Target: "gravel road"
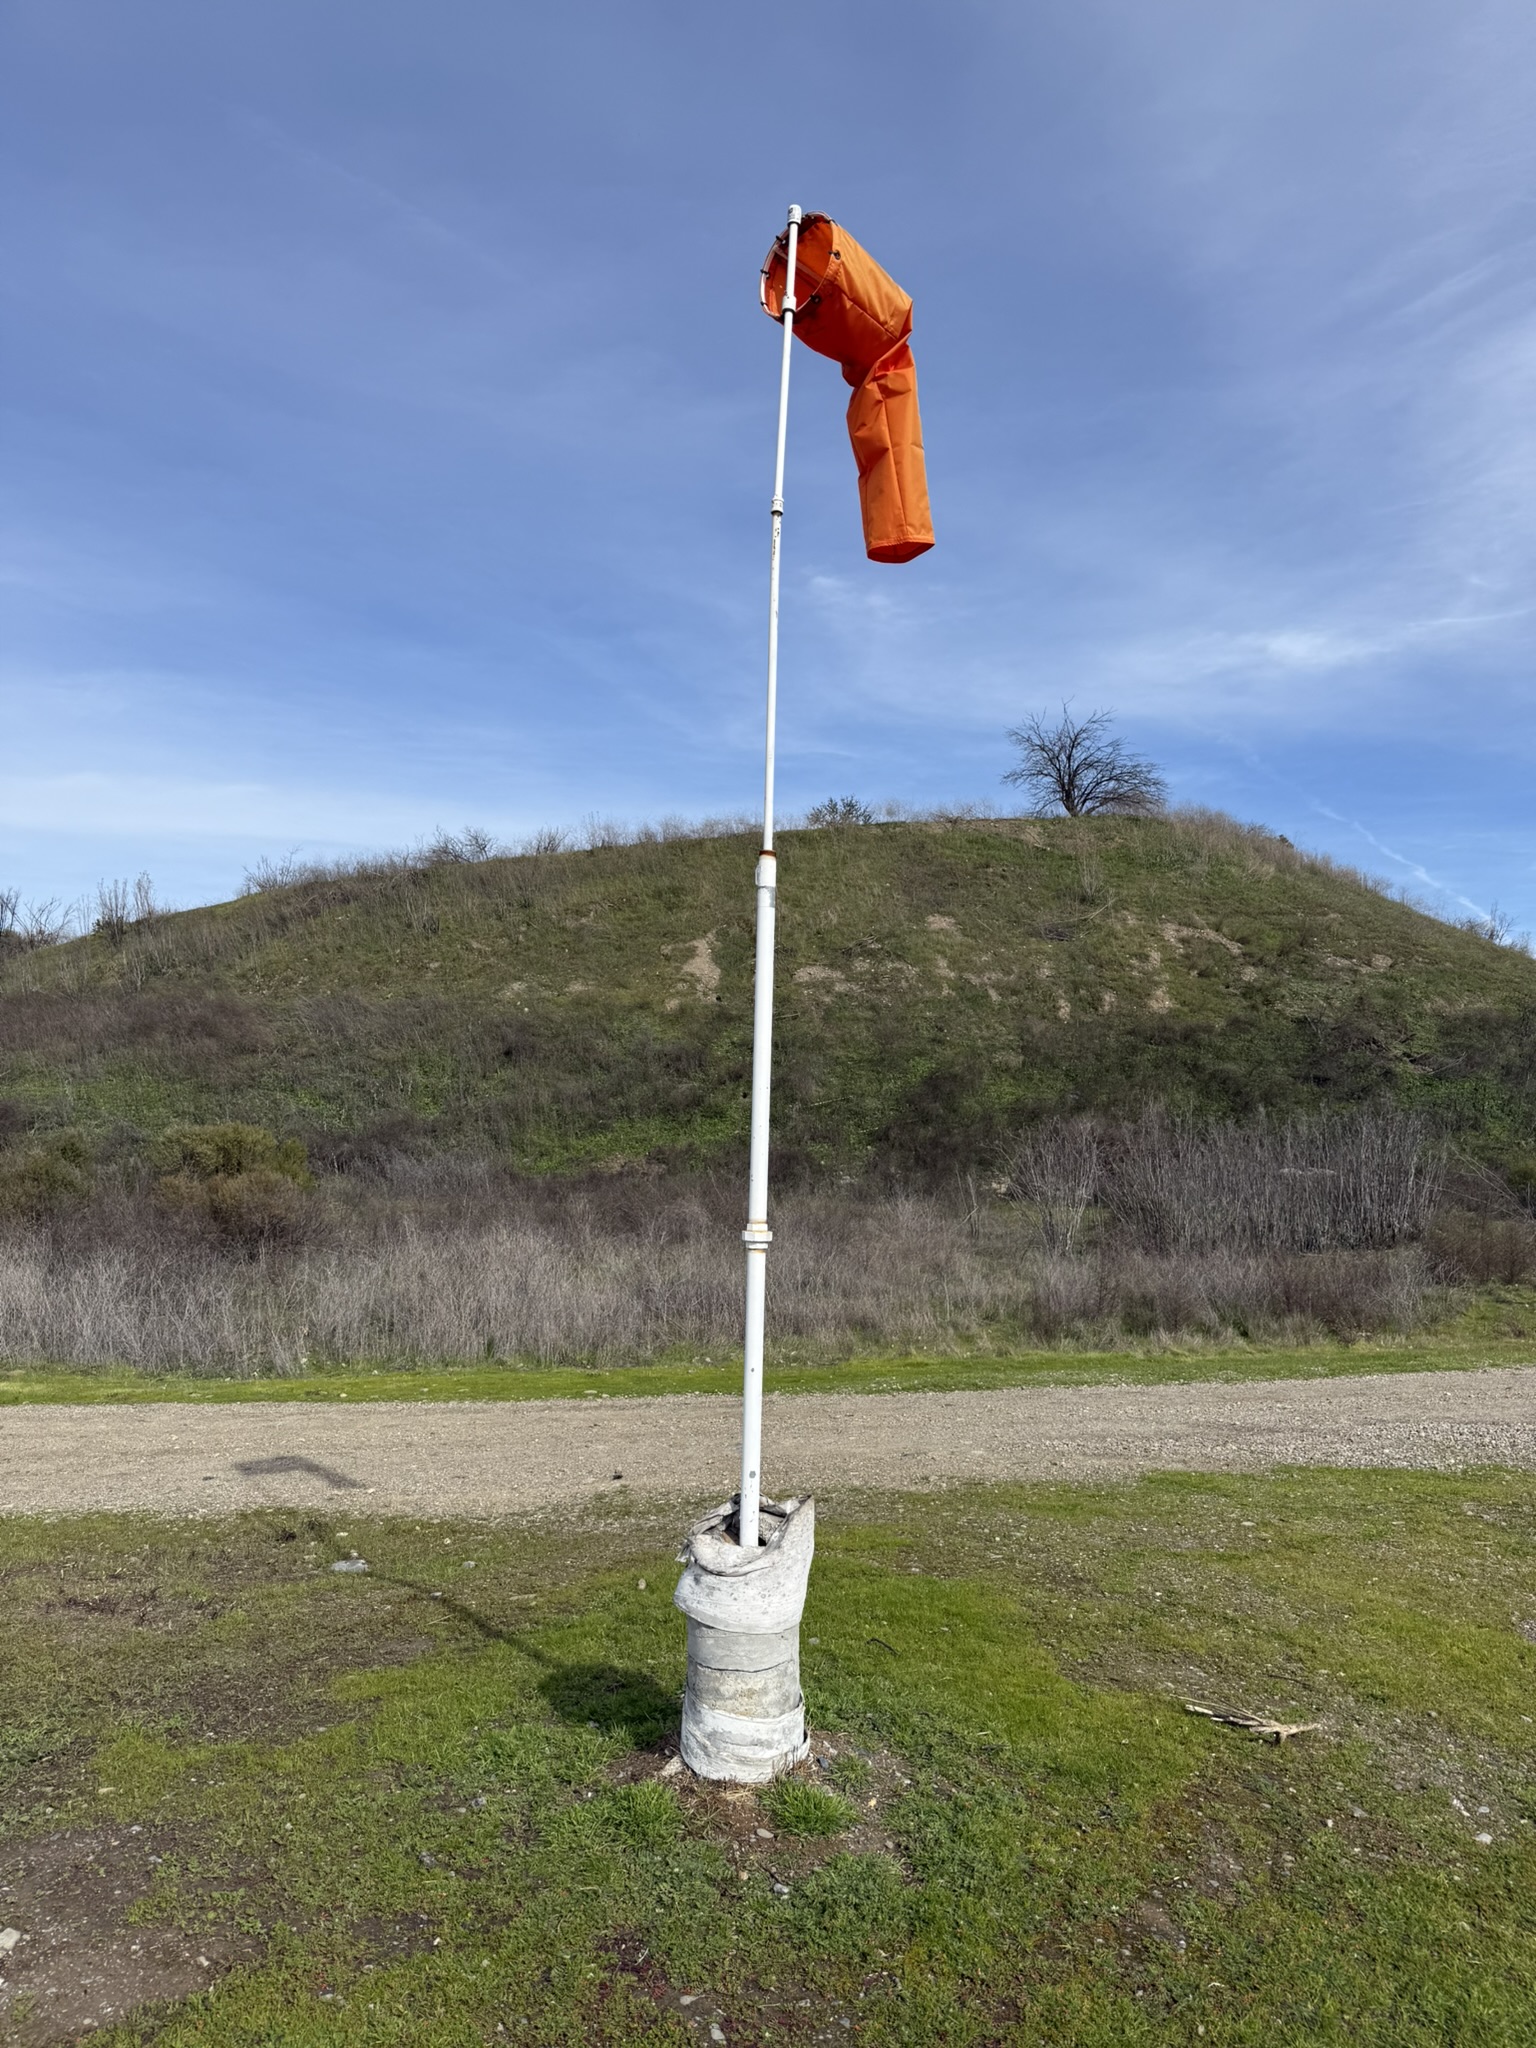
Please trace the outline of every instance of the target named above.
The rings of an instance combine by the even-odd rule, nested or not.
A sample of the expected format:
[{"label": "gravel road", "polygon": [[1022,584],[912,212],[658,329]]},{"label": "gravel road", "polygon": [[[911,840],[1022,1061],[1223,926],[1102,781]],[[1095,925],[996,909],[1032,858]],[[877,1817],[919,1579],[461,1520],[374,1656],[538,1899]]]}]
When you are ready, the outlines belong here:
[{"label": "gravel road", "polygon": [[[38,1406],[0,1409],[0,1512],[46,1514],[139,1508],[170,1514],[220,1513],[253,1506],[352,1506],[368,1512],[489,1517],[578,1504],[625,1491],[722,1498],[734,1485],[738,1404],[722,1396],[552,1402]],[[1536,1366],[1472,1371],[1158,1387],[1041,1388],[925,1394],[770,1397],[765,1424],[769,1488],[807,1493],[842,1487],[918,1488],[966,1480],[1095,1479],[1162,1469],[1245,1471],[1298,1463],[1450,1469],[1481,1463],[1536,1469]]]}]

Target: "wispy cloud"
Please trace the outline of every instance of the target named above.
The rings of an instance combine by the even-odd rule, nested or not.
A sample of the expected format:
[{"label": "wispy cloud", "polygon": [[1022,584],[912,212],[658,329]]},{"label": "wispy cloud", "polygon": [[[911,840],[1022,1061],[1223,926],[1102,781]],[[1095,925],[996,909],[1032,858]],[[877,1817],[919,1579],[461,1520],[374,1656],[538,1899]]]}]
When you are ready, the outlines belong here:
[{"label": "wispy cloud", "polygon": [[1315,800],[1312,807],[1317,814],[1344,825],[1368,843],[1371,847],[1410,875],[1413,879],[1443,898],[1447,898],[1480,918],[1487,918],[1489,910],[1463,893],[1453,884],[1434,874],[1421,863],[1399,852],[1382,840],[1358,819],[1347,816]]}]

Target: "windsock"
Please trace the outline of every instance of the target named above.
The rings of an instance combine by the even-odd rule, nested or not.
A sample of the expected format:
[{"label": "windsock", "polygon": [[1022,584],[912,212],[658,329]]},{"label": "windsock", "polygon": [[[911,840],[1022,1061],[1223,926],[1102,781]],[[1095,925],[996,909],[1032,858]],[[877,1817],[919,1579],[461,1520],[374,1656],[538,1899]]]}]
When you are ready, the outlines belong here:
[{"label": "windsock", "polygon": [[[823,214],[807,213],[800,227],[794,291],[794,331],[811,349],[838,362],[853,392],[846,418],[857,467],[866,552],[872,561],[901,563],[934,546],[912,349],[912,300],[844,229]],[[787,232],[771,248],[760,275],[760,299],[765,311],[776,320],[782,319],[787,253]]]}]

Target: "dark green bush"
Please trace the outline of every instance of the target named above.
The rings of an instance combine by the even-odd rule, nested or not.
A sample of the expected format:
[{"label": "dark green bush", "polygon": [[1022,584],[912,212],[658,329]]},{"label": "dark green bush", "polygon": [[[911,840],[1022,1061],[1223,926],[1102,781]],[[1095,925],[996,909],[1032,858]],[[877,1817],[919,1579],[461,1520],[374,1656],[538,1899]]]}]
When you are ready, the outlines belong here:
[{"label": "dark green bush", "polygon": [[156,1148],[155,1163],[161,1173],[203,1182],[261,1171],[276,1175],[303,1189],[312,1184],[304,1146],[298,1139],[280,1140],[266,1128],[235,1122],[174,1125],[166,1130]]},{"label": "dark green bush", "polygon": [[294,1244],[305,1235],[310,1221],[307,1193],[313,1186],[303,1145],[297,1139],[281,1140],[262,1127],[233,1123],[173,1126],[165,1132],[154,1152],[161,1174],[157,1190],[162,1204],[174,1214],[201,1225],[222,1242],[245,1249]]},{"label": "dark green bush", "polygon": [[60,1214],[87,1201],[94,1190],[94,1176],[89,1148],[77,1132],[62,1130],[0,1156],[0,1216],[38,1220]]}]

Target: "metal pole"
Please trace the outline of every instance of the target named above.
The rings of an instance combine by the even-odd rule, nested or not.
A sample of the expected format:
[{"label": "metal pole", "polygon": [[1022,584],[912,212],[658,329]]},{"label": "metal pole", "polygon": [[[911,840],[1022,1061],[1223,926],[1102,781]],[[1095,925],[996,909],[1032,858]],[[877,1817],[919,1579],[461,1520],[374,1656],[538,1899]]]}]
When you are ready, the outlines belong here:
[{"label": "metal pole", "polygon": [[773,846],[780,567],[787,419],[800,207],[788,210],[786,265],[782,310],[782,353],[771,525],[763,837],[755,874],[756,932],[748,1209],[743,1241],[746,1248],[746,1285],[743,1402],[738,1538],[741,1548],[755,1552],[759,1544],[759,1521],[766,1271],[771,1234],[767,1219],[776,885],[776,862]]}]

